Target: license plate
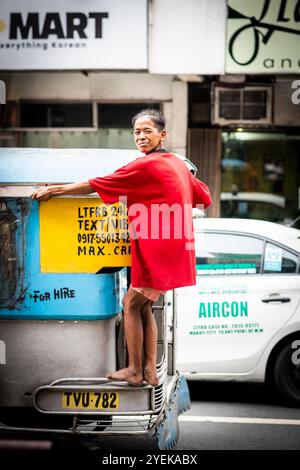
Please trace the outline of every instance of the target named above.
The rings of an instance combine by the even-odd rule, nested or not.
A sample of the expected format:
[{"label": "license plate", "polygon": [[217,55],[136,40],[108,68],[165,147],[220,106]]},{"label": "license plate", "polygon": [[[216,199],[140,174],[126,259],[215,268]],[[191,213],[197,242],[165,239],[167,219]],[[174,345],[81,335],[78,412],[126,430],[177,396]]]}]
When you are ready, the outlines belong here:
[{"label": "license plate", "polygon": [[63,408],[69,409],[92,410],[117,410],[119,406],[119,393],[113,392],[103,392],[81,391],[64,391],[62,397],[63,405],[62,403]]}]

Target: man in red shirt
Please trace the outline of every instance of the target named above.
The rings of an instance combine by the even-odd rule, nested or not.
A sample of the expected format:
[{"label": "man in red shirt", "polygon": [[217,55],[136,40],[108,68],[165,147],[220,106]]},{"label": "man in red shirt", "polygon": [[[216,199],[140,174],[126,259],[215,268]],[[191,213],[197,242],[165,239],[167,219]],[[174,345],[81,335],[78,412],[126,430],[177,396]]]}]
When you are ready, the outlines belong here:
[{"label": "man in red shirt", "polygon": [[[132,259],[132,282],[124,299],[124,325],[129,361],[127,368],[108,374],[110,379],[126,381],[132,385],[142,385],[144,380],[154,387],[159,384],[156,368],[157,328],[152,312],[152,304],[159,298],[160,294],[170,289],[196,284],[194,240],[192,224],[192,208],[199,204],[208,207],[212,201],[207,186],[192,175],[182,160],[164,149],[164,141],[166,137],[165,120],[159,112],[149,109],[140,112],[133,119],[134,137],[137,148],[145,155],[105,177],[98,177],[82,183],[51,186],[39,189],[32,195],[33,199],[46,200],[51,196],[70,194],[87,194],[96,191],[106,204],[112,204],[125,195],[127,200]],[[144,346],[144,367],[141,363]]]}]

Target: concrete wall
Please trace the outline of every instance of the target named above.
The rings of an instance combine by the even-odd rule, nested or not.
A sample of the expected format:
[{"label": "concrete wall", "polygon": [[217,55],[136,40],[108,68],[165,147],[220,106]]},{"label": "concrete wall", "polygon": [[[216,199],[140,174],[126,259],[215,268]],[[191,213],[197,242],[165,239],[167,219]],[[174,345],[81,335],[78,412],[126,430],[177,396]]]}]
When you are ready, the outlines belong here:
[{"label": "concrete wall", "polygon": [[32,72],[28,73],[0,73],[0,80],[5,81],[7,93],[7,101],[30,100],[91,100],[105,102],[132,102],[136,101],[159,102],[163,103],[163,110],[167,119],[167,125],[169,136],[166,144],[169,149],[182,154],[186,153],[187,117],[188,102],[187,93],[187,83],[182,82],[175,76],[144,73],[104,73],[58,72]]}]

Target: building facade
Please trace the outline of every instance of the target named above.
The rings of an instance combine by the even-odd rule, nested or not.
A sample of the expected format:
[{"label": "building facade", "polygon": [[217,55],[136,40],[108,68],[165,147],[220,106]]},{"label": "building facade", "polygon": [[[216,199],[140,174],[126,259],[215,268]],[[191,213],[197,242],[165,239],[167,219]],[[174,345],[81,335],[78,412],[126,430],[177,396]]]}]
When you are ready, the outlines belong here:
[{"label": "building facade", "polygon": [[298,215],[300,204],[300,143],[299,139],[300,117],[300,55],[300,9],[298,0],[254,0],[250,2],[242,0],[131,0],[124,2],[117,0],[89,0],[79,8],[76,0],[44,2],[32,12],[18,0],[3,0],[0,22],[0,78],[6,85],[6,105],[0,105],[1,121],[0,146],[134,148],[130,119],[138,110],[149,106],[161,109],[167,118],[169,136],[167,144],[169,149],[187,156],[198,166],[200,176],[211,188],[214,202],[208,215],[266,218],[287,223]]}]

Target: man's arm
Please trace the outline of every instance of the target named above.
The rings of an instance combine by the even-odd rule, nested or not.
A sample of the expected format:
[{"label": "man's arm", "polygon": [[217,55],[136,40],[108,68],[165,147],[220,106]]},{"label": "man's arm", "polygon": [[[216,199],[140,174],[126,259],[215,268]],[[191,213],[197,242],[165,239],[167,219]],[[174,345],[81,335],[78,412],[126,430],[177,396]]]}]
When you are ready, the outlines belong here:
[{"label": "man's arm", "polygon": [[192,183],[193,189],[193,207],[197,207],[197,205],[203,205],[205,209],[211,205],[212,201],[212,200],[208,186],[203,182],[199,180],[192,175],[191,176]]},{"label": "man's arm", "polygon": [[36,190],[32,195],[32,199],[36,199],[41,201],[43,200],[47,200],[51,197],[55,196],[68,195],[82,195],[89,194],[95,192],[95,191],[91,186],[89,182],[88,182],[66,184],[62,185],[55,185],[42,187]]}]

